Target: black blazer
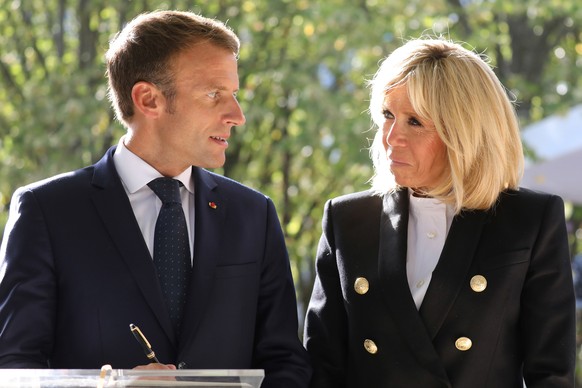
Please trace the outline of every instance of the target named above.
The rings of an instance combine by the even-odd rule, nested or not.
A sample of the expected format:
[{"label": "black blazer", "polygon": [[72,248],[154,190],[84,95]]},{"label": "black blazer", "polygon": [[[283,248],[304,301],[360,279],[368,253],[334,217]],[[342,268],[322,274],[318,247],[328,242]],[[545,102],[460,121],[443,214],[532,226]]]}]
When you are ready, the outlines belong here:
[{"label": "black blazer", "polygon": [[20,189],[14,194],[0,258],[2,272],[0,286],[0,367],[53,368],[98,368],[107,363],[116,368],[130,368],[149,362],[129,330],[130,322],[138,325],[150,342],[162,363],[184,363],[188,369],[266,369],[265,387],[305,387],[311,372],[306,353],[298,337],[295,292],[283,236],[273,203],[263,195],[226,178],[198,168],[192,168],[195,187],[195,237],[192,279],[180,339],[176,341],[157,278],[152,260],[114,165],[114,147],[94,166],[46,180]]},{"label": "black blazer", "polygon": [[[382,197],[366,192],[344,196],[327,202],[323,219],[323,233],[317,253],[317,276],[306,319],[305,343],[315,368],[311,387],[386,387],[523,388],[523,377],[529,387],[573,387],[575,356],[575,306],[563,205],[561,198],[522,189],[503,193],[493,211],[463,212],[454,218],[441,255],[420,310],[416,309],[408,285],[406,273],[406,254],[409,201],[406,189]],[[482,291],[471,280],[477,274],[488,282]]]}]

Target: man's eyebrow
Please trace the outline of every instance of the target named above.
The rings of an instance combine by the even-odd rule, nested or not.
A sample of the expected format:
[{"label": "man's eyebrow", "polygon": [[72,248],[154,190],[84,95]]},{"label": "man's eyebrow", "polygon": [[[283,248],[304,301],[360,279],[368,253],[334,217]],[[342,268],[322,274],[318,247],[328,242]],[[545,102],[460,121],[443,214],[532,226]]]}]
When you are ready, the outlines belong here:
[{"label": "man's eyebrow", "polygon": [[[207,90],[213,90],[226,91],[231,90],[227,87],[222,85],[214,84],[208,84],[204,85],[200,85],[202,89]],[[233,91],[238,92],[239,90],[239,88],[237,88]]]}]

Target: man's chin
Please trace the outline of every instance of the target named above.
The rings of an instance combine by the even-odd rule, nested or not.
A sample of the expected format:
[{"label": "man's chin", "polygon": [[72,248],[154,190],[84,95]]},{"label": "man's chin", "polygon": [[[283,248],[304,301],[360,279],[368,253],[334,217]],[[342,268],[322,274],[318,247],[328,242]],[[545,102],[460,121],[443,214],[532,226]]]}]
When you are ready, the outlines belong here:
[{"label": "man's chin", "polygon": [[214,161],[196,165],[198,167],[208,169],[215,169],[223,167],[225,163],[226,159],[224,157],[222,160],[218,160]]}]

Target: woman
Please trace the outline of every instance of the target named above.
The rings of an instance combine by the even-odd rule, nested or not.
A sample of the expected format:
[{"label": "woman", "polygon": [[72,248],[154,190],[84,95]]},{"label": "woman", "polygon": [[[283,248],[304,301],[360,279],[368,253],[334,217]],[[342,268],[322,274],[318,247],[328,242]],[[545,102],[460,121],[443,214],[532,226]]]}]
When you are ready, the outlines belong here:
[{"label": "woman", "polygon": [[522,388],[524,380],[528,387],[572,387],[575,357],[575,306],[562,199],[517,187],[523,168],[523,156],[516,115],[503,87],[483,58],[457,44],[440,39],[420,39],[408,42],[385,59],[371,82],[370,114],[378,128],[371,151],[375,169],[371,190],[335,198],[327,202],[323,218],[323,233],[317,253],[315,284],[306,319],[305,342],[315,368],[311,387],[389,387]]}]

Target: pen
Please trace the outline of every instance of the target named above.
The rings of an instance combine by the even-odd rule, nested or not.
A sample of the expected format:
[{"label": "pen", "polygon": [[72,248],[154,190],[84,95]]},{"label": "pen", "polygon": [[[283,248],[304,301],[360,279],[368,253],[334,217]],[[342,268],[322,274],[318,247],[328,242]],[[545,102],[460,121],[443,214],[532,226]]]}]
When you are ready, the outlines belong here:
[{"label": "pen", "polygon": [[160,363],[151,347],[151,345],[138,327],[132,323],[129,326],[132,333],[137,341],[141,346],[147,358],[156,362],[156,363]]}]

